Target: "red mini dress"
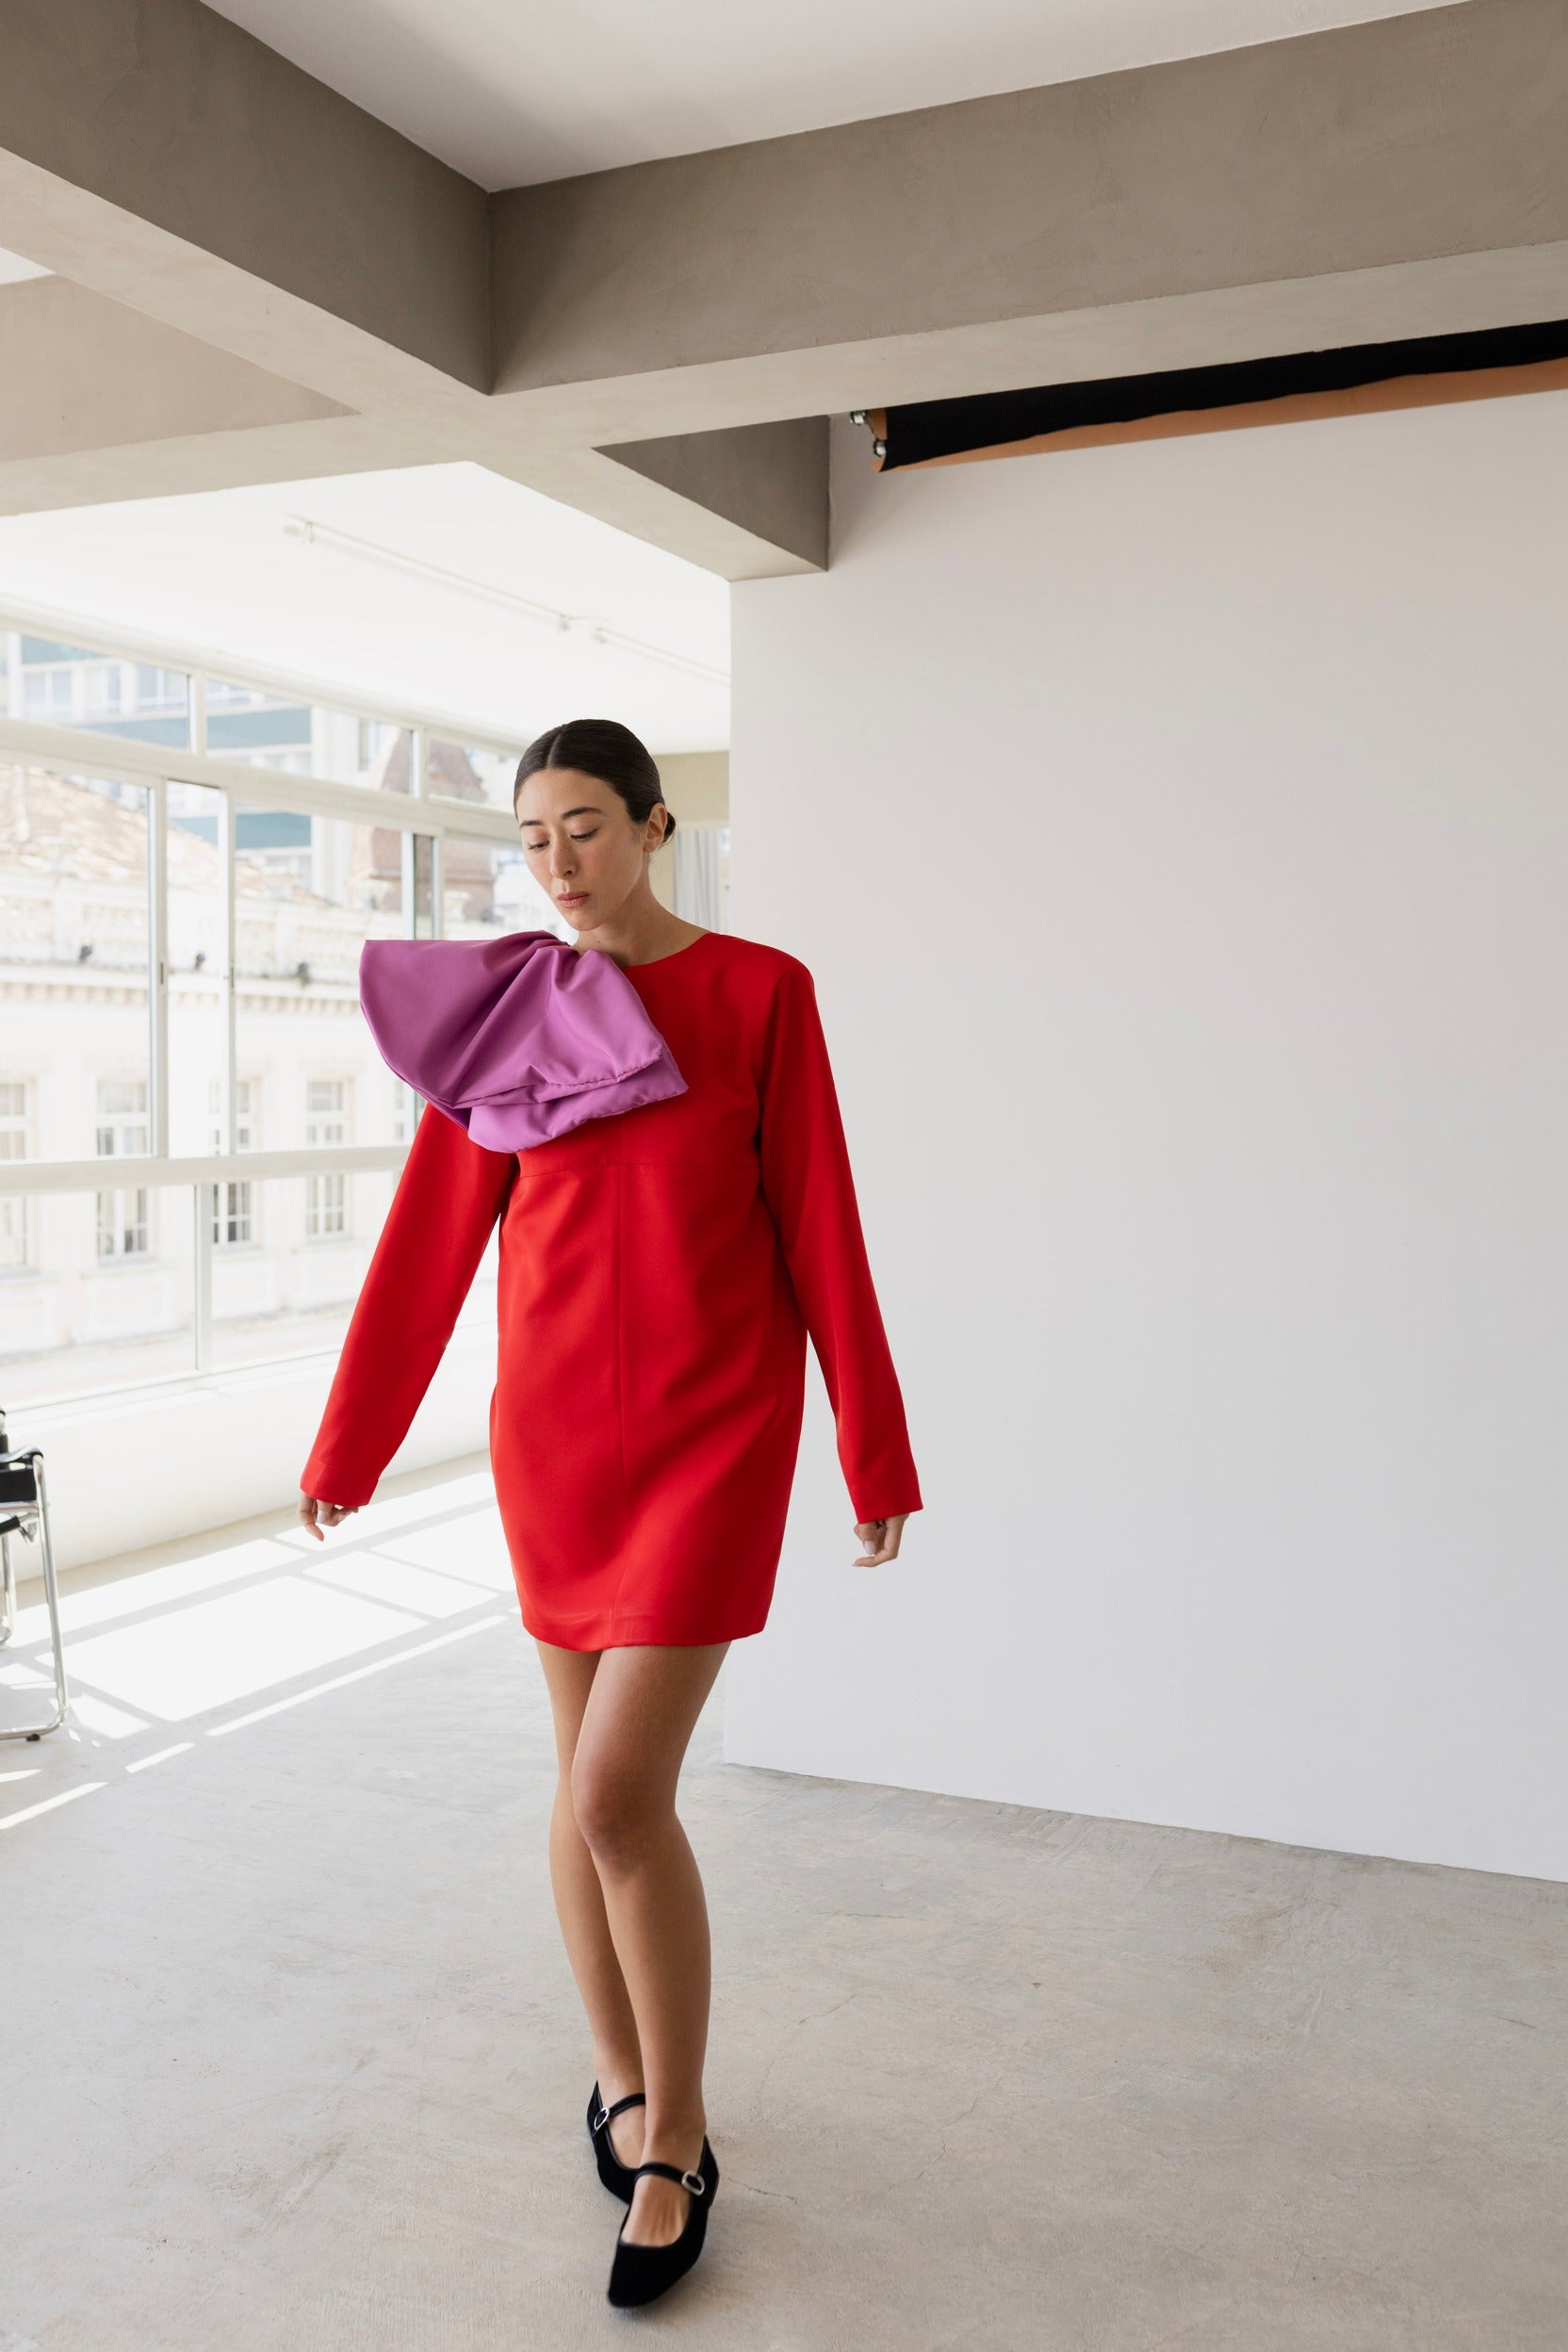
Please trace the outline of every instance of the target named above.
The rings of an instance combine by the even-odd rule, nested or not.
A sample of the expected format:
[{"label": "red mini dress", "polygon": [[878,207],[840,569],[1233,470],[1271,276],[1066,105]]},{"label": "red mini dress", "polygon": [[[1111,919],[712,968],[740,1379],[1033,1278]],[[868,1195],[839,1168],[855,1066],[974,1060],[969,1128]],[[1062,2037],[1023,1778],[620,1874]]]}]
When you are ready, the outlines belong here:
[{"label": "red mini dress", "polygon": [[499,1218],[497,1380],[490,1409],[490,1448],[498,1503],[527,1630],[548,1643],[586,1652],[627,1644],[712,1644],[759,1632],[770,1608],[801,1433],[808,1332],[822,1367],[855,1520],[861,1523],[923,1508],[902,1399],[868,1263],[841,1118],[810,972],[797,958],[761,943],[710,931],[671,956],[624,970],[688,1084],[684,1094],[585,1123],[519,1153],[486,1151],[441,1110],[424,1108],[346,1336],[302,1491],[328,1504],[363,1506],[405,1434],[445,1348],[492,1229]]}]

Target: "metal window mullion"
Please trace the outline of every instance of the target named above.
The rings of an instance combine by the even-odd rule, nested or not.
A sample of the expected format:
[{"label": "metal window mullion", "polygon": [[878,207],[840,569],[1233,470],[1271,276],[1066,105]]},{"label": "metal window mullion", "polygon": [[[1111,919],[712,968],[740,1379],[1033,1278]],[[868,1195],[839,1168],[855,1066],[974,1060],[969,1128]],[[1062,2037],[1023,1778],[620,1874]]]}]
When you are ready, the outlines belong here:
[{"label": "metal window mullion", "polygon": [[223,1022],[221,1087],[221,1150],[232,1154],[237,1149],[237,981],[236,801],[226,793],[220,799],[219,818],[220,915],[223,965]]},{"label": "metal window mullion", "polygon": [[431,923],[431,937],[437,939],[444,938],[444,879],[443,837],[438,834],[429,836],[432,905]]},{"label": "metal window mullion", "polygon": [[167,783],[156,777],[148,788],[147,818],[148,825],[149,1081],[149,1132],[152,1158],[170,1157],[170,1087],[169,1083]]},{"label": "metal window mullion", "polygon": [[202,671],[190,671],[188,675],[189,748],[196,757],[206,757],[208,748],[207,732],[206,678]]},{"label": "metal window mullion", "polygon": [[194,1275],[194,1351],[196,1371],[203,1374],[212,1368],[213,1357],[212,1272],[213,1268],[213,1232],[220,1188],[211,1184],[199,1184],[192,1188],[195,1221]]},{"label": "metal window mullion", "polygon": [[411,940],[417,937],[416,904],[417,861],[416,847],[417,837],[409,830],[400,835],[400,888],[402,906],[402,936]]}]

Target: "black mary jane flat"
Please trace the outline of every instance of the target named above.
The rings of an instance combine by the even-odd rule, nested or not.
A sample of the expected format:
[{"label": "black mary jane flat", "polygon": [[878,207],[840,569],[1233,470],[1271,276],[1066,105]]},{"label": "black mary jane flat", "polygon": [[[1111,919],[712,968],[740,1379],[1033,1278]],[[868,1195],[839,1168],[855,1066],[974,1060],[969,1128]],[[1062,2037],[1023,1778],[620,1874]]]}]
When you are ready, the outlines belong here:
[{"label": "black mary jane flat", "polygon": [[690,2270],[702,2251],[710,2209],[720,2177],[710,2143],[705,2136],[699,2170],[688,2171],[654,2159],[629,2169],[632,2180],[647,2173],[669,2179],[686,2189],[692,2201],[681,2235],[666,2246],[646,2246],[626,2240],[624,2220],[616,2242],[607,2293],[610,2304],[624,2308],[646,2304],[657,2298]]}]

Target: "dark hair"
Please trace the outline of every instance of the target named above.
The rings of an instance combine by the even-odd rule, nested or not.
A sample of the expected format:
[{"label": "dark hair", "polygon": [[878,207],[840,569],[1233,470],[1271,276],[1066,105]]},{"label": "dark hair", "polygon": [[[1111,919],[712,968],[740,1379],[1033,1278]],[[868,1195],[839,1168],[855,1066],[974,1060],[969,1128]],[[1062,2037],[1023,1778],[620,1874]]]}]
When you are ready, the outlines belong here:
[{"label": "dark hair", "polygon": [[667,814],[662,841],[668,841],[675,829],[675,818],[664,800],[658,766],[639,737],[618,721],[590,718],[564,722],[536,737],[521,756],[514,786],[514,809],[526,778],[540,769],[571,769],[609,785],[618,794],[632,820],[641,826],[656,805],[664,805]]}]

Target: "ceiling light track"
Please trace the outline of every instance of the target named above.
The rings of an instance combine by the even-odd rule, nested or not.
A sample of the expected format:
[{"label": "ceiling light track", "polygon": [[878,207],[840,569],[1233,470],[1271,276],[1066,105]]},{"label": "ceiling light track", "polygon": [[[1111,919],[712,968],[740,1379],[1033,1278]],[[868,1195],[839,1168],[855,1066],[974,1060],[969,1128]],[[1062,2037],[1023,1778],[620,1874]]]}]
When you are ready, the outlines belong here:
[{"label": "ceiling light track", "polygon": [[300,544],[321,547],[497,606],[559,634],[568,634],[632,655],[724,688],[730,684],[727,671],[624,632],[597,616],[575,613],[469,577],[303,516],[290,515],[283,523],[285,535]]}]

